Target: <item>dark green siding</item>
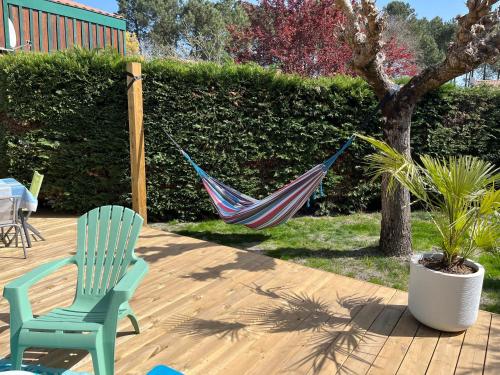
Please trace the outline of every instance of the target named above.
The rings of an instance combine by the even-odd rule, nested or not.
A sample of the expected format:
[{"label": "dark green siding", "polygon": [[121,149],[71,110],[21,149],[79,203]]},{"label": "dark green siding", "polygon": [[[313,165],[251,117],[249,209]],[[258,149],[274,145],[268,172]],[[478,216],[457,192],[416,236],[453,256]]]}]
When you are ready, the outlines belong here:
[{"label": "dark green siding", "polygon": [[[17,40],[17,47],[23,45],[27,40],[32,42],[32,50],[39,50],[49,52],[67,48],[72,45],[88,48],[96,48],[111,47],[123,54],[125,53],[125,39],[123,35],[126,29],[126,23],[124,19],[107,15],[46,0],[0,0],[0,47],[9,48],[9,31],[8,22],[9,16],[16,26]],[[33,26],[36,13],[38,27]],[[103,27],[104,33],[100,35],[100,26]],[[96,34],[93,33],[93,24],[96,28]],[[110,29],[110,35],[106,34],[106,29]],[[104,43],[99,43],[102,36]],[[113,38],[118,34],[117,41]]]}]

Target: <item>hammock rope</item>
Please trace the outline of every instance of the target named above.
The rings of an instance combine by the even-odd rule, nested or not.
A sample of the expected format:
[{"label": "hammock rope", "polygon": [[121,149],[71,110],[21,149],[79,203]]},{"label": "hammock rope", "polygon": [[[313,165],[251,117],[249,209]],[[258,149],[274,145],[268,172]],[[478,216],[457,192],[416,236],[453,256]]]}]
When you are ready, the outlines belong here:
[{"label": "hammock rope", "polygon": [[264,199],[258,200],[242,193],[206,173],[182,148],[165,129],[166,135],[198,174],[220,218],[228,224],[239,224],[258,230],[279,225],[285,222],[295,214],[305,203],[310,204],[310,199],[324,196],[322,184],[323,179],[330,168],[352,143],[355,137],[351,136],[335,154],[287,184]]}]

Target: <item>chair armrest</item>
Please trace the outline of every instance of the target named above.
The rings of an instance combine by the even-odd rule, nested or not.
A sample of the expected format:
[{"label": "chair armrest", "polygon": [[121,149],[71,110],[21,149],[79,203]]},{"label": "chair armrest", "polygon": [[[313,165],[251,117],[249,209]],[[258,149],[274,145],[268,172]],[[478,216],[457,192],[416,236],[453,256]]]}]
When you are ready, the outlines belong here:
[{"label": "chair armrest", "polygon": [[61,259],[40,266],[31,271],[6,285],[3,292],[3,296],[9,301],[11,314],[10,315],[10,319],[11,331],[18,332],[23,323],[33,317],[32,312],[31,305],[28,298],[28,289],[34,284],[63,266],[75,263],[75,257],[71,257],[69,258]]},{"label": "chair armrest", "polygon": [[139,259],[132,263],[133,264],[131,269],[127,271],[120,281],[115,286],[110,292],[110,302],[109,307],[107,310],[104,325],[104,329],[114,333],[116,329],[118,314],[121,305],[126,302],[129,301],[140,282],[148,272],[148,265],[144,260],[139,258]]},{"label": "chair armrest", "polygon": [[45,277],[49,275],[58,269],[66,265],[73,264],[76,262],[74,257],[69,257],[71,258],[66,258],[57,260],[49,263],[44,264],[36,268],[6,285],[4,289],[4,297],[9,298],[9,295],[18,291],[26,291],[33,285]]},{"label": "chair armrest", "polygon": [[148,265],[143,259],[139,258],[138,260],[134,262],[130,270],[128,270],[112,291],[112,300],[115,300],[121,304],[129,300],[132,296],[139,284],[142,279],[144,278],[148,271]]}]

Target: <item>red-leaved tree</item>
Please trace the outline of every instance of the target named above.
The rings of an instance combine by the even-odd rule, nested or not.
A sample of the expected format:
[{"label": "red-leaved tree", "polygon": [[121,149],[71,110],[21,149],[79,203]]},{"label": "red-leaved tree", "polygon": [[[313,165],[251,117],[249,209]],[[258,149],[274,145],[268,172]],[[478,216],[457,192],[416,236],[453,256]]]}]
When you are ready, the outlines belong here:
[{"label": "red-leaved tree", "polygon": [[[309,76],[341,74],[354,74],[349,65],[352,55],[351,47],[341,39],[345,21],[345,17],[340,10],[336,8],[334,0],[261,0],[260,4],[256,5],[244,2],[243,6],[249,16],[249,24],[245,27],[230,26],[229,30],[232,35],[232,42],[229,50],[238,62],[245,62],[252,61],[264,66],[275,66],[285,72]],[[386,44],[385,51],[388,58],[387,72],[392,76],[413,75],[417,72],[414,56],[406,46],[394,39],[390,39]]]},{"label": "red-leaved tree", "polygon": [[410,51],[408,47],[401,42],[400,42],[393,37],[388,40],[384,46],[384,51],[386,59],[384,62],[384,66],[388,75],[392,77],[413,76],[419,72],[414,53]]}]

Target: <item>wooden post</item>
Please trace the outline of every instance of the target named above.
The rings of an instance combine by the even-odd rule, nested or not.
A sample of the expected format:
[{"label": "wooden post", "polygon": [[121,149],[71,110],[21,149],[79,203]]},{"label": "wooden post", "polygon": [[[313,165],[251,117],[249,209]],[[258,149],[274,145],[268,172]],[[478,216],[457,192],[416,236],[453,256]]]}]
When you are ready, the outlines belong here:
[{"label": "wooden post", "polygon": [[128,109],[129,123],[130,145],[131,178],[132,186],[132,204],[133,210],[140,214],[144,219],[144,223],[147,223],[146,179],[145,164],[144,130],[143,125],[143,102],[142,91],[141,68],[141,63],[133,62],[127,64]]}]

